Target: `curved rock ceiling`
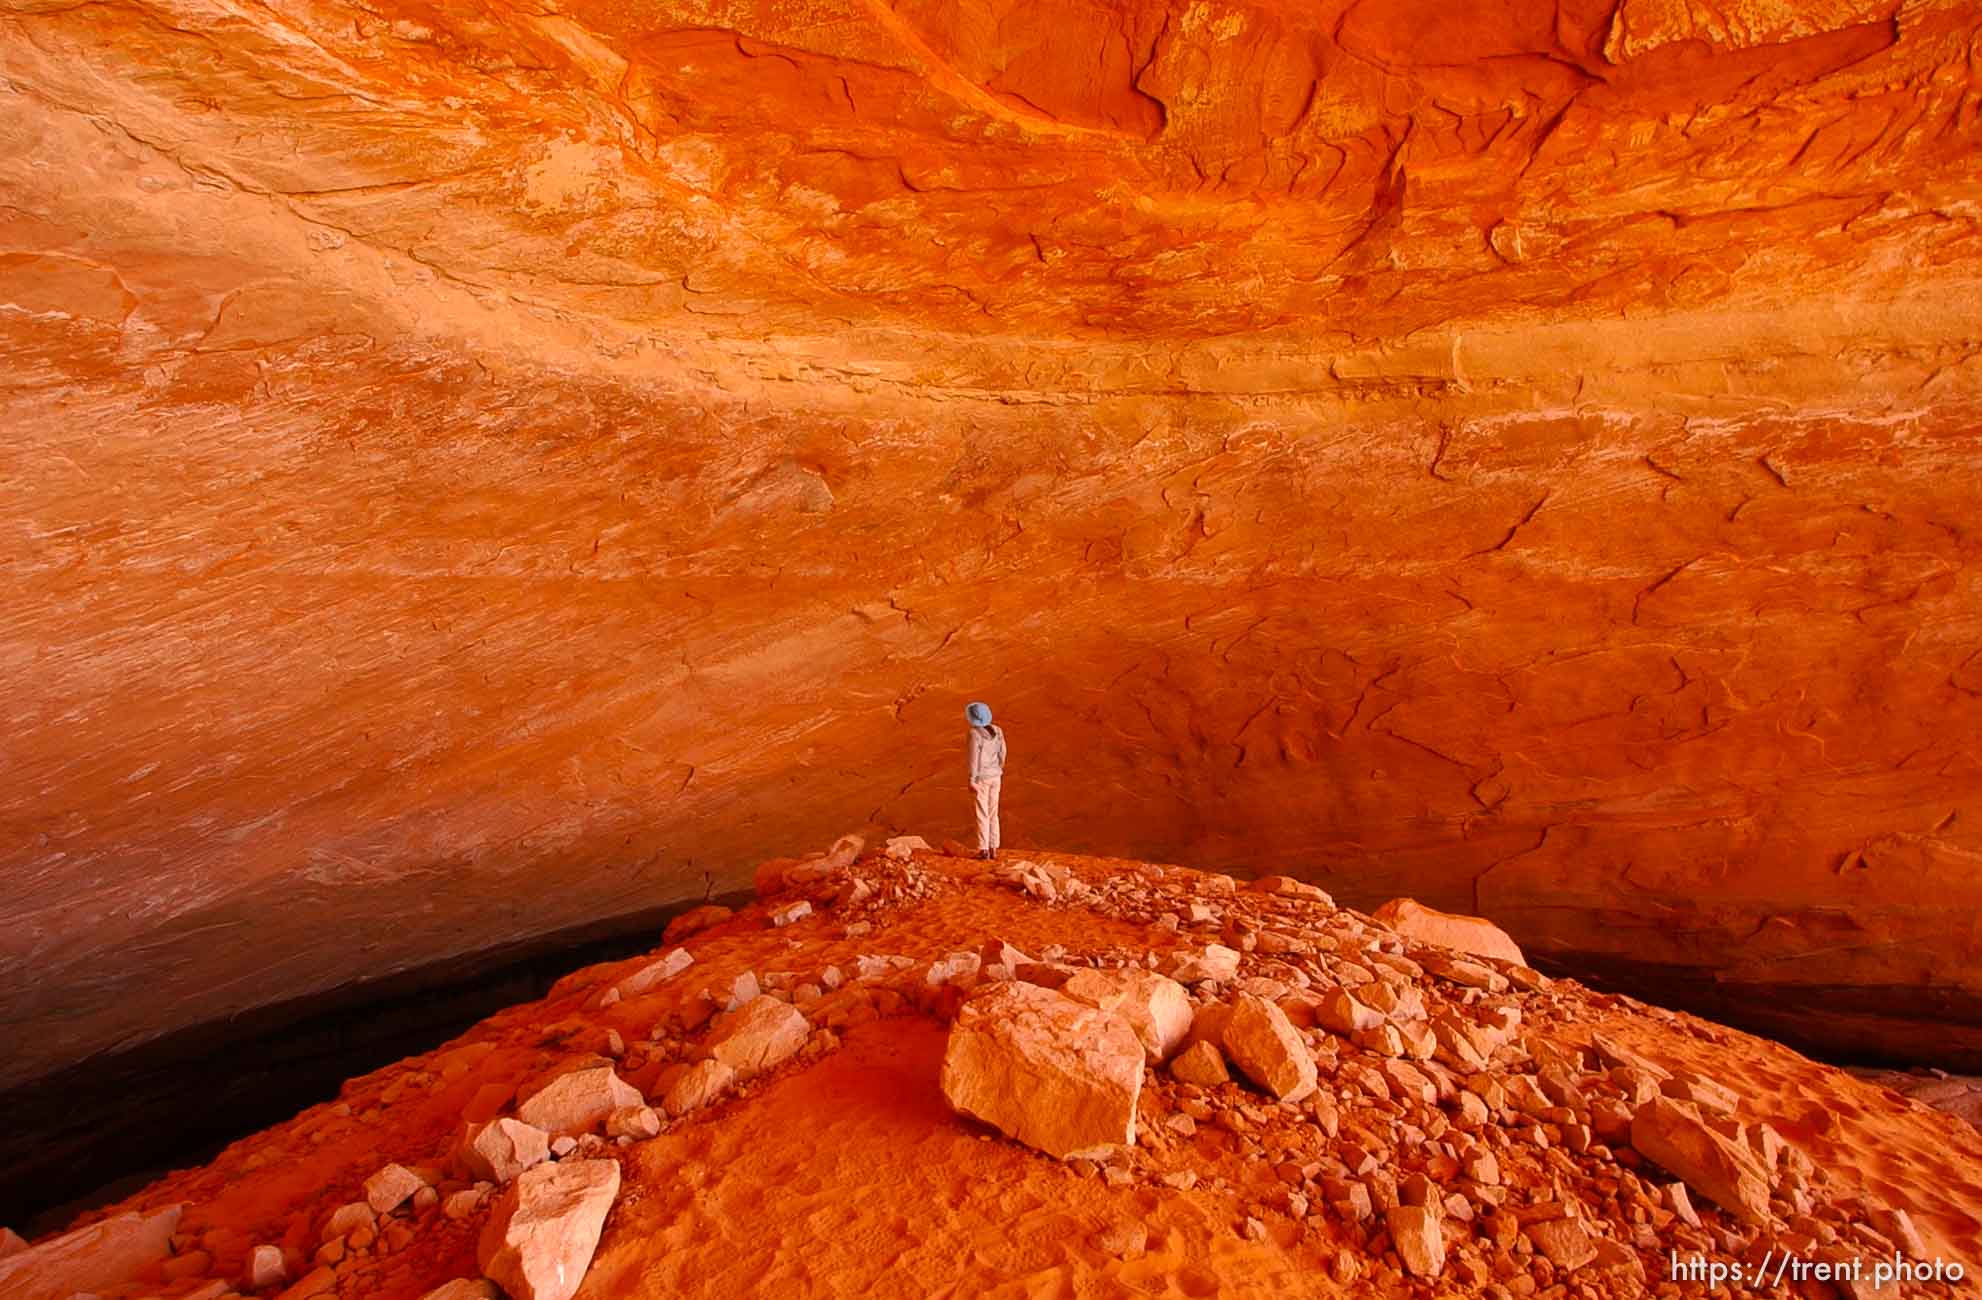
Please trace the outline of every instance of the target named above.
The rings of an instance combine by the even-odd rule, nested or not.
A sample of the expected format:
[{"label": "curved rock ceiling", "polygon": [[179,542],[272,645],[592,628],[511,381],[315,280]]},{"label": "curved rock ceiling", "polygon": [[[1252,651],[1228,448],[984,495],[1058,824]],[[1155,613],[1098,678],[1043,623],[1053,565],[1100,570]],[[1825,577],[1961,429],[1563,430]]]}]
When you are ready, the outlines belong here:
[{"label": "curved rock ceiling", "polygon": [[961,702],[989,698],[1012,729],[1008,841],[1315,877],[1354,901],[1402,893],[1500,919],[1531,952],[1712,979],[1824,1041],[1953,1059],[1982,1054],[1982,622],[1975,523],[1982,500],[1982,14],[1967,0],[1030,3],[1019,0],[683,0],[672,3],[0,2],[0,665],[0,1006],[13,1041],[0,1086],[192,1022],[745,881],[754,862],[866,825],[962,835]]}]

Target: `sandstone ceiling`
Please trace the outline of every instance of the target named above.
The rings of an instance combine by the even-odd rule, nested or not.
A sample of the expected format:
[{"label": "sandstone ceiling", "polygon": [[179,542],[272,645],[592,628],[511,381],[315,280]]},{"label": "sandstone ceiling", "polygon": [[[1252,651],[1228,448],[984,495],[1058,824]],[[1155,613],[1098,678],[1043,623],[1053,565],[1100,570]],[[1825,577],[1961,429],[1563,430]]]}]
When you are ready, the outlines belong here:
[{"label": "sandstone ceiling", "polygon": [[1013,729],[1007,841],[1308,875],[1359,901],[1400,893],[1497,917],[1532,951],[1713,979],[1833,1044],[1982,1057],[1982,613],[1975,520],[1982,505],[1982,13],[1966,0],[1227,3],[815,0],[539,4],[0,0],[0,699],[1,1087],[171,1028],[744,881],[753,862],[863,826],[962,834],[961,703],[986,697]]}]

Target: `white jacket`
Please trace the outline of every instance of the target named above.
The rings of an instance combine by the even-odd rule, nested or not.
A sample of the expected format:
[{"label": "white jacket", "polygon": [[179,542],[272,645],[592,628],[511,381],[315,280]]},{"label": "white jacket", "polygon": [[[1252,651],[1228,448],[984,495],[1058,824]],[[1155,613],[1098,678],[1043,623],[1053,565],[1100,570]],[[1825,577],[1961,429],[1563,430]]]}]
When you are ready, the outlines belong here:
[{"label": "white jacket", "polygon": [[1007,744],[1004,730],[995,726],[987,727],[971,726],[969,748],[970,778],[973,782],[983,779],[1001,777],[1007,754]]}]

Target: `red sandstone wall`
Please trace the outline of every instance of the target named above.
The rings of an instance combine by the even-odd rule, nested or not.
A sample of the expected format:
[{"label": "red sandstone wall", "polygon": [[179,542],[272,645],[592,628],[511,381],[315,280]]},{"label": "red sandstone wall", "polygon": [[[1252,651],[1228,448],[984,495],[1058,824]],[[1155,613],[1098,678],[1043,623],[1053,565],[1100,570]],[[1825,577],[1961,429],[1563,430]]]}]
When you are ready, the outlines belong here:
[{"label": "red sandstone wall", "polygon": [[1876,1005],[1887,1019],[1981,1017],[1982,604],[1978,602],[1978,16],[1967,4],[1696,5],[1443,5],[967,7],[872,3],[591,8],[0,4],[0,667],[0,1016],[29,1047],[0,1065],[0,1086],[118,1042],[299,992],[739,881],[756,857],[811,846],[860,823],[960,832],[960,702],[988,697],[1013,727],[1010,840],[1315,875],[1351,898],[1404,893],[1498,917],[1532,950],[1620,956]]}]

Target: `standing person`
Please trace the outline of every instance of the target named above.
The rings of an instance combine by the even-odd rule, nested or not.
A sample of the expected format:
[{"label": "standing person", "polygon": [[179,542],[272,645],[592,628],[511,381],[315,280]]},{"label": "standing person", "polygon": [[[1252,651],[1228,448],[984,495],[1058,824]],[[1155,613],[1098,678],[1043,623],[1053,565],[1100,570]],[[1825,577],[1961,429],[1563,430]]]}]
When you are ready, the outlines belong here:
[{"label": "standing person", "polygon": [[971,725],[969,738],[970,785],[974,793],[979,852],[980,859],[995,859],[1000,844],[999,805],[1003,769],[1007,753],[1006,737],[1002,729],[993,725],[990,707],[980,701],[967,705],[966,716]]}]

